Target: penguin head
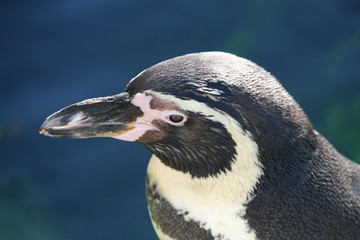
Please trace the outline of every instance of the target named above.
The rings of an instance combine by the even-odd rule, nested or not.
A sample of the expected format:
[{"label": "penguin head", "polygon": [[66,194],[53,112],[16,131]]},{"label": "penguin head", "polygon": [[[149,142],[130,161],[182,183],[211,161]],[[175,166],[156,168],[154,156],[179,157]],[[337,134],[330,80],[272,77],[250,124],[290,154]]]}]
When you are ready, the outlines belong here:
[{"label": "penguin head", "polygon": [[[299,106],[274,77],[263,69],[250,61],[230,54],[218,52],[207,52],[181,56],[157,64],[143,71],[129,82],[124,93],[113,96],[89,99],[69,106],[49,116],[41,127],[40,133],[53,137],[73,138],[110,137],[122,140],[138,142],[142,144],[160,159],[165,165],[188,174],[195,178],[213,177],[232,170],[234,161],[242,161],[245,167],[251,162],[261,167],[270,169],[270,175],[274,175],[273,169],[279,164],[291,166],[296,160],[292,155],[295,149],[301,151],[313,145],[312,139],[314,134],[311,124]],[[290,163],[283,159],[291,159]]]}]

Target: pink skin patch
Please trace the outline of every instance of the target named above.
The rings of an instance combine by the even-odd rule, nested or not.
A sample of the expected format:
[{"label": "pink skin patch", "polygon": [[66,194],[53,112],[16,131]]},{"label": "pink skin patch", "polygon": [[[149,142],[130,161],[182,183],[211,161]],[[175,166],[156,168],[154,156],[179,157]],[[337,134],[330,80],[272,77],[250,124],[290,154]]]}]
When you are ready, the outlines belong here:
[{"label": "pink skin patch", "polygon": [[[158,110],[150,107],[150,103],[154,97],[150,95],[147,95],[143,93],[138,93],[134,95],[131,101],[132,104],[139,107],[144,114],[140,117],[137,118],[135,122],[129,124],[128,130],[121,134],[112,137],[120,140],[129,141],[135,141],[141,138],[146,132],[150,130],[160,131],[162,130],[152,124],[154,120],[161,120],[173,125],[182,125],[186,120],[186,115],[176,110],[164,110],[166,109]],[[169,115],[176,114],[184,116],[184,121],[181,123],[174,123],[169,120]]]}]

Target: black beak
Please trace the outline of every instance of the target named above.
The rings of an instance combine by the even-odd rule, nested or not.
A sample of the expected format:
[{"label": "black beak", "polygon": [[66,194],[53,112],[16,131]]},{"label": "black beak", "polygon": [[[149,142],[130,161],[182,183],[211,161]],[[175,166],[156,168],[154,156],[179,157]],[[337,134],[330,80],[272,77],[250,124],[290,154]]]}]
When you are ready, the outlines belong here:
[{"label": "black beak", "polygon": [[88,99],[64,108],[48,117],[42,125],[39,133],[47,136],[65,138],[80,138],[103,137],[109,137],[123,133],[132,128],[131,123],[136,120],[136,118],[143,115],[142,111],[138,107],[131,104],[129,94],[125,92],[120,94],[106,97]]}]

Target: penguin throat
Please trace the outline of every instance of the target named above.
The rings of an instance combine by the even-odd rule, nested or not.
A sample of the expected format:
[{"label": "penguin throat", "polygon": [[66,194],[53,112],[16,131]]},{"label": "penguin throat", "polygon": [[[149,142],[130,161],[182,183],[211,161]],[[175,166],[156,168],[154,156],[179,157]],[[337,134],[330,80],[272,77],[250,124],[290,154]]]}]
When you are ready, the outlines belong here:
[{"label": "penguin throat", "polygon": [[194,178],[199,178],[216,177],[218,174],[223,173],[232,169],[232,164],[236,157],[235,143],[230,139],[218,142],[220,143],[210,145],[210,143],[187,144],[180,142],[170,145],[166,142],[173,140],[167,139],[158,142],[145,145],[152,153],[160,159],[163,164],[175,170],[190,174]]},{"label": "penguin throat", "polygon": [[[198,224],[199,231],[210,231],[214,239],[238,239],[239,235],[246,239],[256,239],[255,234],[249,227],[247,221],[244,217],[246,211],[245,206],[251,200],[253,191],[259,176],[260,172],[250,168],[246,170],[241,162],[236,161],[232,163],[232,170],[220,173],[216,176],[205,178],[194,178],[188,173],[184,173],[175,169],[165,165],[162,160],[154,155],[149,162],[147,173],[148,179],[148,193],[149,209],[156,226],[163,232],[167,234],[172,238],[177,239],[173,232],[167,230],[184,227],[184,235],[190,229],[184,225],[171,226],[171,222],[164,222],[163,219],[182,219],[185,223],[194,225]],[[167,202],[171,211],[169,212],[163,212],[167,209],[164,204]],[[154,196],[157,196],[157,202],[153,200]]]}]

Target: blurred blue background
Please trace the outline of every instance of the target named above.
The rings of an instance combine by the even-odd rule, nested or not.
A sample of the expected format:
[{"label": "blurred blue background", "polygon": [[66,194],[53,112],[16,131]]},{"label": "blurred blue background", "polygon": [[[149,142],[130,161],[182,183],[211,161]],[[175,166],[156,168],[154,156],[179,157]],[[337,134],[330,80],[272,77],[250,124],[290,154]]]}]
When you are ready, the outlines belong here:
[{"label": "blurred blue background", "polygon": [[180,55],[193,52],[216,50],[230,52],[252,60],[275,75],[304,108],[318,131],[330,140],[342,154],[360,163],[360,1],[352,0],[287,1],[283,0],[224,1],[106,0],[45,0],[26,1],[15,0],[0,2],[1,49],[0,59],[0,240],[43,240],[156,239],[147,212],[144,189],[145,172],[150,153],[137,144],[108,139],[65,140],[48,138],[38,134],[39,126],[48,115],[65,106],[87,98],[116,94],[122,91],[129,80],[142,70],[160,61]]}]

